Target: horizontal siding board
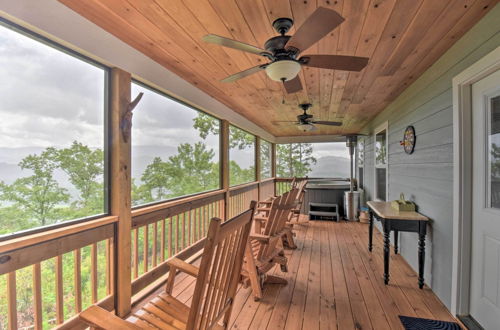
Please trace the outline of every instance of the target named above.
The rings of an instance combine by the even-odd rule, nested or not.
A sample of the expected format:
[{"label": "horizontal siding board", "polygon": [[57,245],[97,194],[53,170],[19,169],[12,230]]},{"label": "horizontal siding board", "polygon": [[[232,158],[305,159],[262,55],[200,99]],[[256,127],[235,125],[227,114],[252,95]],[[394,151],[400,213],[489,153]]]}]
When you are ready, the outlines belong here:
[{"label": "horizontal siding board", "polygon": [[398,142],[403,138],[404,132],[407,126],[410,125],[414,126],[417,138],[423,134],[424,134],[449,126],[453,119],[453,107],[449,106],[432,114],[424,119],[416,121],[412,121],[410,120],[406,121],[404,125],[398,128],[392,127],[391,125],[391,131],[389,137],[389,143],[393,143]]},{"label": "horizontal siding board", "polygon": [[391,178],[404,178],[408,177],[425,178],[443,181],[453,181],[453,165],[449,163],[422,163],[418,164],[412,163],[405,163],[403,164],[389,164],[389,171],[391,175]]},{"label": "horizontal siding board", "polygon": [[[423,195],[430,197],[444,199],[449,204],[452,200],[452,182],[432,179],[422,178],[407,177],[403,180],[398,178],[397,181],[394,177],[389,181],[391,188],[391,192],[394,192],[395,194],[390,193],[391,199],[397,199],[400,192],[408,191],[410,194],[405,194],[405,197],[410,200],[416,200],[416,196]],[[434,198],[432,201],[435,202]]]},{"label": "horizontal siding board", "polygon": [[425,122],[428,118],[436,113],[449,107],[452,102],[452,89],[448,88],[446,91],[434,97],[427,102],[414,108],[405,108],[400,111],[396,112],[391,120],[391,125],[392,131],[388,132],[391,136],[395,131],[404,129],[410,123],[417,123],[423,121]]},{"label": "horizontal siding board", "polygon": [[[447,144],[445,145],[432,146],[427,148],[421,147],[415,148],[414,156],[418,154],[418,156],[414,157],[413,161],[419,163],[441,163],[445,162],[452,163],[453,159],[452,158],[453,149],[452,151],[452,144]],[[394,153],[390,155],[389,160],[389,164],[394,163],[400,164],[406,162],[408,154],[404,153]],[[402,148],[399,145],[398,148]]]}]

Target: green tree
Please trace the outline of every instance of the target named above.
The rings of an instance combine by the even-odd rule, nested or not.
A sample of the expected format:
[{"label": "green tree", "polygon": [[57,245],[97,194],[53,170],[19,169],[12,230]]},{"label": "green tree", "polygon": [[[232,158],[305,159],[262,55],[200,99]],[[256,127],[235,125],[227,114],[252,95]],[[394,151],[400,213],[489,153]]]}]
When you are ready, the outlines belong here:
[{"label": "green tree", "polygon": [[168,161],[163,161],[160,157],[156,157],[151,164],[147,166],[141,178],[143,185],[133,187],[134,200],[138,199],[145,202],[165,199],[218,188],[219,186],[219,164],[212,161],[216,153],[211,149],[207,149],[205,143],[199,142],[193,145],[185,143],[178,146],[176,155],[169,157]]},{"label": "green tree", "polygon": [[254,166],[250,166],[250,167],[246,169],[242,169],[235,161],[231,161],[229,162],[230,184],[232,186],[250,182],[255,181],[255,170]]},{"label": "green tree", "polygon": [[51,223],[57,219],[57,213],[56,206],[62,203],[69,201],[70,196],[64,188],[60,187],[58,183],[54,178],[54,171],[57,167],[57,162],[54,161],[53,152],[47,150],[38,155],[30,155],[24,158],[19,164],[22,170],[31,170],[32,175],[17,179],[10,185],[0,182],[0,200],[7,201],[13,203],[15,207],[24,212],[31,219],[36,221],[42,226]]},{"label": "green tree", "polygon": [[270,143],[266,141],[262,140],[260,145],[261,165],[261,178],[263,179],[271,177],[272,162],[271,155],[271,143]]},{"label": "green tree", "polygon": [[277,144],[277,175],[280,177],[304,177],[308,175],[311,170],[312,165],[316,164],[316,158],[312,155],[313,151],[313,147],[312,144],[304,143],[294,143],[290,144]]},{"label": "green tree", "polygon": [[[194,123],[194,128],[198,130],[200,137],[204,139],[210,134],[216,135],[220,134],[220,121],[213,117],[201,112],[199,112],[196,118],[193,119]],[[236,148],[242,150],[254,144],[255,140],[254,136],[242,130],[232,126],[230,126],[230,148]]]},{"label": "green tree", "polygon": [[215,153],[212,149],[207,149],[206,145],[201,142],[197,142],[194,146],[187,143],[182,144],[178,147],[178,151],[177,155],[169,157],[169,165],[171,174],[175,181],[171,186],[171,190],[175,196],[185,195],[217,188],[219,185],[219,175],[218,166],[214,167],[212,164]]},{"label": "green tree", "polygon": [[168,164],[159,157],[155,157],[152,162],[152,163],[147,166],[142,175],[141,179],[144,184],[144,188],[142,188],[142,198],[147,202],[158,200],[166,199],[169,195],[169,188],[167,188],[171,185],[171,181],[170,170]]},{"label": "green tree", "polygon": [[71,147],[58,150],[54,148],[47,149],[53,154],[58,166],[69,176],[70,181],[79,192],[80,202],[81,206],[88,209],[92,209],[93,211],[102,212],[103,206],[102,200],[103,186],[102,181],[104,164],[104,152],[100,149],[91,150],[88,146],[73,140]]}]

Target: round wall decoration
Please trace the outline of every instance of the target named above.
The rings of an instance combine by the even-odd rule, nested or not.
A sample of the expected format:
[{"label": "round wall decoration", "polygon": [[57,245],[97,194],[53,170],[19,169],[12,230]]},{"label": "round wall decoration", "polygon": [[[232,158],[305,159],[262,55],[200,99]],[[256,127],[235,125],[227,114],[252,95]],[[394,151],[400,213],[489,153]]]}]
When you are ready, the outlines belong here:
[{"label": "round wall decoration", "polygon": [[403,141],[401,141],[401,145],[403,146],[404,150],[407,154],[412,154],[414,150],[416,138],[414,126],[409,126],[405,129]]}]

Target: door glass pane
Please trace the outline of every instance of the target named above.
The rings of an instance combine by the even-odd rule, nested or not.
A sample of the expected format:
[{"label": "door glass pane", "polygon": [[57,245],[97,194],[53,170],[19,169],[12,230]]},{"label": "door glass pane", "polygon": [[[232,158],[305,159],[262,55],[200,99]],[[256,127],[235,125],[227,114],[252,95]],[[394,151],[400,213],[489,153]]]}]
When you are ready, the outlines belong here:
[{"label": "door glass pane", "polygon": [[376,166],[383,166],[388,163],[387,162],[386,143],[386,132],[385,130],[381,132],[376,134],[376,138],[375,149],[376,157],[375,162],[376,160]]},{"label": "door glass pane", "polygon": [[376,197],[378,200],[385,201],[386,199],[386,169],[384,168],[376,168],[376,182],[377,186],[376,193]]},{"label": "door glass pane", "polygon": [[490,172],[488,186],[490,207],[495,208],[500,208],[500,95],[490,99],[489,124],[489,174]]}]

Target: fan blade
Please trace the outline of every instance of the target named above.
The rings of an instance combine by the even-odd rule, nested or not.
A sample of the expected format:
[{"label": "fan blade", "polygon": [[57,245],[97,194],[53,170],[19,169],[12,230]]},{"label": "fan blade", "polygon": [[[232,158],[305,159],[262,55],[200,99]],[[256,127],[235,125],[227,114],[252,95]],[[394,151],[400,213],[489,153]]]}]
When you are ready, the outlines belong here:
[{"label": "fan blade", "polygon": [[302,25],[290,39],[287,44],[287,48],[293,47],[298,50],[298,52],[305,50],[317,42],[343,22],[344,18],[335,11],[324,7],[319,7],[310,15]]},{"label": "fan blade", "polygon": [[296,77],[283,83],[286,90],[288,94],[290,94],[298,92],[302,90],[302,85],[300,79],[301,78],[297,75]]},{"label": "fan blade", "polygon": [[286,125],[286,126],[290,125],[294,125],[299,124],[295,121],[271,121],[271,125],[272,124],[276,126]]},{"label": "fan blade", "polygon": [[258,72],[264,69],[266,65],[259,65],[261,66],[256,66],[248,69],[229,76],[220,81],[222,82],[227,83],[236,81],[243,78]]},{"label": "fan blade", "polygon": [[342,124],[342,122],[326,121],[312,121],[309,123],[316,124],[326,125],[333,126],[341,126]]},{"label": "fan blade", "polygon": [[305,55],[299,59],[299,62],[306,66],[313,67],[329,69],[341,70],[352,71],[360,71],[368,64],[369,58],[363,57],[350,56],[334,55]]},{"label": "fan blade", "polygon": [[265,53],[265,50],[242,42],[227,38],[212,34],[208,34],[201,39],[206,42],[215,44],[230,48],[231,48],[247,52],[259,55],[261,55],[261,53]]}]

